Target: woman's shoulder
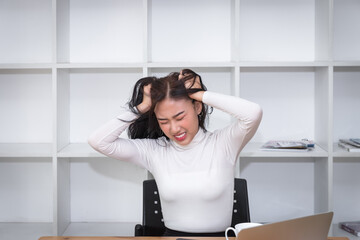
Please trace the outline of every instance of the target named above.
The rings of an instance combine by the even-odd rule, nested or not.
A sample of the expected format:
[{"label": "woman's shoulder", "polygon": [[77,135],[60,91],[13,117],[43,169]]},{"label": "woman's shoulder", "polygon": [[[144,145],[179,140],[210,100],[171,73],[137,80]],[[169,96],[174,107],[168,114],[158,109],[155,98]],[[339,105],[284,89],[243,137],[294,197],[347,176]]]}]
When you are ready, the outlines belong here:
[{"label": "woman's shoulder", "polygon": [[223,138],[228,138],[232,131],[232,129],[236,123],[233,122],[223,127],[216,129],[212,131],[207,131],[207,137],[210,141],[211,138],[213,141],[222,141],[225,139]]}]

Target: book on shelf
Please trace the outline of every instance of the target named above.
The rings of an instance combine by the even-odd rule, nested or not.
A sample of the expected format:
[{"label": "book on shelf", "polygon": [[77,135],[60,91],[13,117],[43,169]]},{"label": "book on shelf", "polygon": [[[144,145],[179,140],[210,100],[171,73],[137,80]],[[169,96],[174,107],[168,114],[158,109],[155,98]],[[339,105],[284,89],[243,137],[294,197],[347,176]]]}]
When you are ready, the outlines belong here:
[{"label": "book on shelf", "polygon": [[350,138],[352,139],[339,139],[338,145],[346,150],[350,152],[360,152],[360,144],[356,141],[360,139],[356,139]]},{"label": "book on shelf", "polygon": [[350,141],[359,145],[360,145],[360,138],[350,138]]},{"label": "book on shelf", "polygon": [[298,141],[290,140],[272,140],[265,143],[261,148],[262,150],[275,151],[308,151],[314,148],[315,146],[314,142],[310,140],[304,139]]},{"label": "book on shelf", "polygon": [[357,139],[351,138],[349,139],[339,139],[340,142],[345,143],[351,145],[355,147],[359,147],[360,149],[360,143],[357,142]]},{"label": "book on shelf", "polygon": [[340,228],[356,236],[360,236],[360,221],[354,221],[352,222],[340,222],[339,224]]}]

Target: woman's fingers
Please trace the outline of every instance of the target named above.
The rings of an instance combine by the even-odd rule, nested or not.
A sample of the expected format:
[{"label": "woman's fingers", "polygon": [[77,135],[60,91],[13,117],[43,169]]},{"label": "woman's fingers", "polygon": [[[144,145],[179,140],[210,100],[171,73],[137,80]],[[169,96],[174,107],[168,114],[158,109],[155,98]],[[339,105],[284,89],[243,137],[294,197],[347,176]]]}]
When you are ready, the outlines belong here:
[{"label": "woman's fingers", "polygon": [[200,89],[202,88],[201,85],[199,76],[194,77],[196,78],[191,78],[185,81],[185,86],[187,89],[191,89],[195,88],[196,89]]},{"label": "woman's fingers", "polygon": [[145,96],[150,97],[151,95],[151,84],[149,84],[143,87],[143,91]]}]

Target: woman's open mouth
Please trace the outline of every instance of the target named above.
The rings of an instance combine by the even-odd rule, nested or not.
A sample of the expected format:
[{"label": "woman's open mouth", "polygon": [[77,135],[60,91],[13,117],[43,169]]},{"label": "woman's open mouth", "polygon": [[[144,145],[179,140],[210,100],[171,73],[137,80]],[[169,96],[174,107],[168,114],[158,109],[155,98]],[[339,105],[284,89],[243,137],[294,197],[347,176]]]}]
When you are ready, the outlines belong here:
[{"label": "woman's open mouth", "polygon": [[185,140],[186,136],[186,132],[184,132],[178,135],[174,135],[174,137],[177,141],[181,141]]}]

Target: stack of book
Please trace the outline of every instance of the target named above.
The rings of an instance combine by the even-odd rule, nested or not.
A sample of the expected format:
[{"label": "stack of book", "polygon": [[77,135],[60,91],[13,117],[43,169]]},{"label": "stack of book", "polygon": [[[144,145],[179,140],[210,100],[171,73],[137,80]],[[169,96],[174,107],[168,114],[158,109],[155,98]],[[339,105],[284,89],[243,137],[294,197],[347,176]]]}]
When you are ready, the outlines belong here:
[{"label": "stack of book", "polygon": [[285,140],[274,140],[266,142],[261,148],[262,150],[273,151],[307,151],[312,150],[315,146],[314,142],[306,139],[304,139],[299,141]]},{"label": "stack of book", "polygon": [[351,138],[349,139],[340,139],[338,145],[343,148],[350,152],[360,152],[360,138]]},{"label": "stack of book", "polygon": [[339,224],[340,228],[341,228],[346,231],[350,233],[351,233],[356,236],[360,236],[360,222],[340,222]]}]

